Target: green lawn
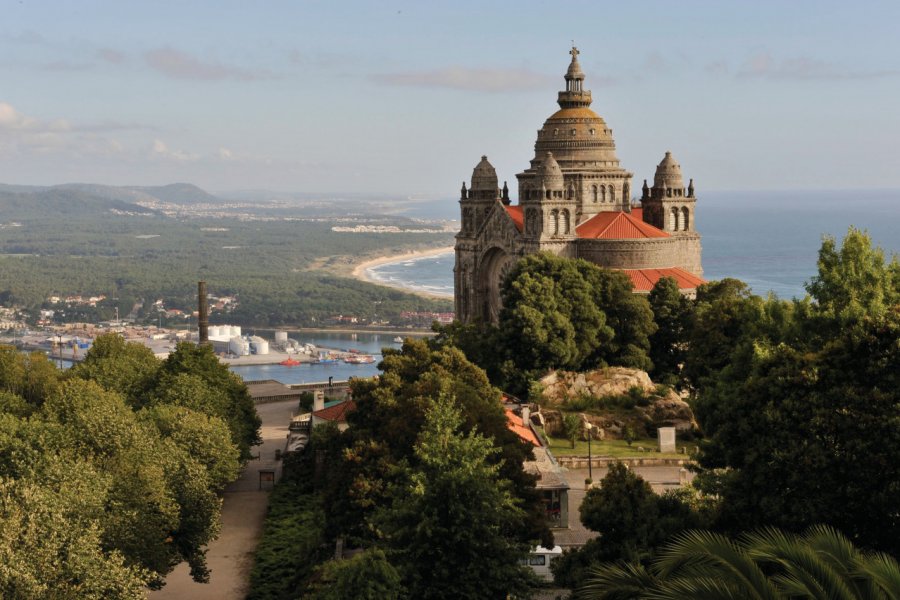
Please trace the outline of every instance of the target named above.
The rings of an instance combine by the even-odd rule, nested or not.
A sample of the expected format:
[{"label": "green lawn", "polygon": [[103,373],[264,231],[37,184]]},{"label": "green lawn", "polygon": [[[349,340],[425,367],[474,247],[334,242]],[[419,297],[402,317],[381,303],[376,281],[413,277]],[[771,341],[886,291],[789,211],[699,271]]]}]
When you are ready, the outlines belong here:
[{"label": "green lawn", "polygon": [[[653,438],[641,438],[633,441],[630,447],[624,440],[613,440],[599,441],[595,440],[591,442],[591,455],[596,456],[606,456],[618,458],[687,458],[697,445],[693,442],[677,441],[677,448],[687,447],[687,454],[673,453],[660,453],[656,450],[658,446],[657,440]],[[550,444],[550,450],[554,456],[588,456],[588,442],[583,440],[576,440],[575,448],[571,448],[571,444],[568,440],[546,436]],[[651,451],[641,452],[637,450],[639,446]]]}]

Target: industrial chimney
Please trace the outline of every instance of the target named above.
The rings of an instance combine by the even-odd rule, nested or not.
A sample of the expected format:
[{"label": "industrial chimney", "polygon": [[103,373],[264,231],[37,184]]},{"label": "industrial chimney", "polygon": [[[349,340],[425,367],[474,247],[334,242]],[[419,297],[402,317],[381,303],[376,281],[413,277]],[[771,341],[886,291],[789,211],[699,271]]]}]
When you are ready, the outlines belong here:
[{"label": "industrial chimney", "polygon": [[198,344],[204,345],[209,343],[208,336],[208,329],[209,323],[207,294],[205,281],[198,281],[198,319],[199,337]]}]

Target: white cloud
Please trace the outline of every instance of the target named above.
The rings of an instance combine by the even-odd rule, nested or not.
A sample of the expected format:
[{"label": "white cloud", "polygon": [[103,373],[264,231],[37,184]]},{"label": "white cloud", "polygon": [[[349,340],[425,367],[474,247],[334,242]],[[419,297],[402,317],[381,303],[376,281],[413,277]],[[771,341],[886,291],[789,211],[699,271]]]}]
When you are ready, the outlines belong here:
[{"label": "white cloud", "polygon": [[215,62],[205,62],[182,51],[169,47],[163,47],[146,52],[144,58],[149,66],[160,73],[172,79],[199,80],[211,81],[228,80],[249,81],[273,78],[272,72],[262,69],[253,70]]},{"label": "white cloud", "polygon": [[863,70],[845,67],[814,58],[805,56],[779,59],[767,52],[760,52],[746,60],[737,73],[738,77],[749,78],[762,78],[774,80],[830,80],[875,79],[900,75],[900,70],[895,69],[883,70]]},{"label": "white cloud", "polygon": [[179,161],[177,162],[188,162],[197,160],[201,157],[196,154],[184,152],[185,151],[170,149],[162,140],[156,139],[152,141],[150,157]]},{"label": "white cloud", "polygon": [[390,85],[443,88],[471,91],[490,92],[501,92],[543,89],[555,82],[557,78],[525,69],[481,69],[455,66],[436,70],[413,72],[382,74],[374,75],[373,80],[379,83]]}]

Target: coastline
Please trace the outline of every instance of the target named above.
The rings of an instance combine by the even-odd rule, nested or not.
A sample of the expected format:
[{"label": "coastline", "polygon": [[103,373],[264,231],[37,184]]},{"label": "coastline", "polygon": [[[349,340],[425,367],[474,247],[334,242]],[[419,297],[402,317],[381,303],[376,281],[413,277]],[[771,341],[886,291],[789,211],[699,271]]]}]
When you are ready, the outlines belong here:
[{"label": "coastline", "polygon": [[351,275],[361,281],[395,289],[399,289],[409,293],[432,299],[441,299],[445,300],[452,299],[452,296],[411,289],[407,287],[379,280],[371,276],[369,272],[371,268],[387,264],[430,257],[448,253],[454,250],[454,246],[411,252],[395,255],[386,255],[362,262],[354,266]]}]

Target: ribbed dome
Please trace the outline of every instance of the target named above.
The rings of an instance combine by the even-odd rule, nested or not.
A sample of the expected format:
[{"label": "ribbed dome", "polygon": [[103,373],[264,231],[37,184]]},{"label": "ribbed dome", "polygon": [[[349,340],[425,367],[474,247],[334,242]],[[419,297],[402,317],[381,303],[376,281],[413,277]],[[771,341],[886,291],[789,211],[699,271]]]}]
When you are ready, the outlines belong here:
[{"label": "ribbed dome", "polygon": [[482,156],[481,160],[476,166],[473,171],[470,189],[473,190],[496,191],[498,188],[498,178],[495,169],[487,159],[487,156]]},{"label": "ribbed dome", "polygon": [[684,189],[684,184],[680,165],[674,159],[671,152],[667,151],[664,158],[658,165],[654,178],[654,188]]},{"label": "ribbed dome", "polygon": [[547,190],[563,190],[564,184],[563,173],[558,163],[550,152],[547,152],[537,172],[537,186],[542,186]]}]

